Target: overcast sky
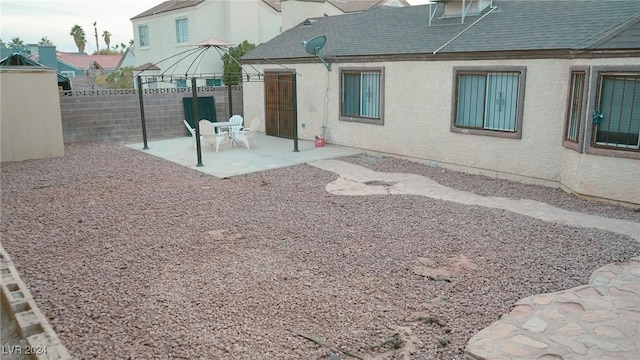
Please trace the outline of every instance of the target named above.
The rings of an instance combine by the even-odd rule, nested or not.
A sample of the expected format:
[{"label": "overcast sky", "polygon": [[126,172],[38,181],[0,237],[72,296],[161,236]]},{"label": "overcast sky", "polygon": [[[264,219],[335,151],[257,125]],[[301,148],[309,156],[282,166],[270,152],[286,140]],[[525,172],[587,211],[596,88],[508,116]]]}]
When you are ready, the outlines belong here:
[{"label": "overcast sky", "polygon": [[100,34],[107,29],[111,34],[111,45],[123,43],[128,44],[133,37],[133,32],[130,18],[162,2],[162,0],[132,0],[128,1],[120,0],[0,0],[0,37],[5,43],[9,43],[13,37],[18,37],[25,43],[38,43],[44,35],[55,44],[60,51],[77,51],[77,47],[69,34],[72,27],[77,24],[83,28],[86,34],[87,43],[85,51],[91,53],[96,50],[93,22],[97,22],[100,48],[106,47]]},{"label": "overcast sky", "polygon": [[[105,44],[101,35],[106,30],[111,33],[111,46],[122,43],[128,44],[133,37],[133,30],[130,18],[162,2],[162,0],[0,0],[0,39],[6,43],[10,43],[12,38],[18,37],[26,44],[37,43],[45,36],[54,43],[59,51],[76,52],[77,48],[72,38],[69,34],[72,27],[77,24],[83,28],[86,34],[87,43],[85,51],[91,53],[96,50],[93,22],[97,22],[100,49],[104,48]],[[411,3],[418,4],[428,0],[407,0]]]}]

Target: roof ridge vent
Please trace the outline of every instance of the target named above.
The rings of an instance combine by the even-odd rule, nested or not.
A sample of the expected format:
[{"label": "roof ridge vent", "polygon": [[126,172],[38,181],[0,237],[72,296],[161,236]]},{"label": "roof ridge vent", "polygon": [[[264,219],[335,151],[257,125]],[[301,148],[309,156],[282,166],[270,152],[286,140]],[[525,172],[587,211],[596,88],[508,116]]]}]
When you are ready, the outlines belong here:
[{"label": "roof ridge vent", "polygon": [[303,22],[303,26],[310,26],[316,23],[317,21],[316,19],[312,19],[308,18]]}]

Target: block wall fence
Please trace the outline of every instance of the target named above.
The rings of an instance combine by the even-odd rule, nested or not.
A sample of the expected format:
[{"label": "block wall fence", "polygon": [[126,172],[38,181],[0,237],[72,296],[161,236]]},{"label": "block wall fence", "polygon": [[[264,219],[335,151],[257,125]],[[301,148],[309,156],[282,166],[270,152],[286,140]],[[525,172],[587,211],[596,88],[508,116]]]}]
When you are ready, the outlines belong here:
[{"label": "block wall fence", "polygon": [[[143,142],[139,96],[136,89],[111,89],[109,90],[73,90],[60,92],[60,103],[64,143],[104,141]],[[143,100],[148,141],[188,135],[183,122],[185,118],[182,98],[192,97],[191,88],[176,88],[172,89],[144,89]],[[214,97],[217,121],[223,121],[229,117],[228,87],[199,87],[197,91],[198,97]],[[231,90],[233,113],[243,115],[242,86],[233,86]]]}]

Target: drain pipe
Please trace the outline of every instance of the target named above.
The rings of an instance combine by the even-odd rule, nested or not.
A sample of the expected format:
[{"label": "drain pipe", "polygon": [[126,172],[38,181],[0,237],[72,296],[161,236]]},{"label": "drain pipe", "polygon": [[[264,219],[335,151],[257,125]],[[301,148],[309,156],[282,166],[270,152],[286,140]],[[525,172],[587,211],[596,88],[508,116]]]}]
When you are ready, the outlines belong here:
[{"label": "drain pipe", "polygon": [[436,54],[455,40],[480,21],[499,7],[496,6],[491,8],[491,10],[482,16],[467,27],[458,34],[444,44],[433,52],[434,56]]}]

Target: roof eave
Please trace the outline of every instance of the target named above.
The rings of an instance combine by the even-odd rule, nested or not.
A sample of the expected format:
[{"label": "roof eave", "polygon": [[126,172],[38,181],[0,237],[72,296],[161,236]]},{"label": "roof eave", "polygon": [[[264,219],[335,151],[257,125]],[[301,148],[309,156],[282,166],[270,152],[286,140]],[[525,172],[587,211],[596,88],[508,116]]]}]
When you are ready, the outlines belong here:
[{"label": "roof eave", "polygon": [[[551,58],[564,59],[593,58],[613,58],[640,57],[640,48],[632,49],[547,49],[525,50],[493,51],[467,52],[444,52],[435,54],[431,53],[392,54],[336,56],[324,56],[326,63],[382,62],[403,61],[441,61],[464,60],[508,60],[519,59],[523,60],[534,59],[547,59]],[[298,64],[321,63],[316,57],[301,57],[278,58],[264,59],[242,59],[240,64],[286,64]]]}]

